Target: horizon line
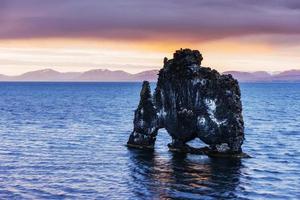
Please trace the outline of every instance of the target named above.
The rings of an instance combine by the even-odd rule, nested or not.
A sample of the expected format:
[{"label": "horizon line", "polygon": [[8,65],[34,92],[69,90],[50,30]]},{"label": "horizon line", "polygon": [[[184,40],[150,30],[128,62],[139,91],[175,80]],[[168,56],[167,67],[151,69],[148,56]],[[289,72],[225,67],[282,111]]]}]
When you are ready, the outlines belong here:
[{"label": "horizon line", "polygon": [[[23,75],[27,73],[47,71],[47,70],[56,72],[61,73],[85,73],[91,71],[99,70],[106,71],[114,72],[118,72],[118,71],[127,73],[131,75],[135,75],[140,73],[154,71],[158,71],[163,68],[164,67],[157,69],[153,69],[145,70],[135,73],[128,72],[127,70],[117,69],[119,70],[113,70],[106,68],[95,68],[87,70],[81,71],[61,71],[51,68],[43,68],[35,70],[27,71],[19,74],[11,75],[0,73],[0,75],[10,77],[14,77]],[[241,72],[246,73],[265,72],[271,74],[269,75],[274,75],[282,72],[291,71],[300,71],[300,69],[291,68],[291,69],[284,70],[278,71],[274,71],[256,70],[252,71],[234,70],[226,70],[221,72],[217,70],[219,73],[230,72]],[[207,67],[205,66],[199,66],[202,67]],[[212,69],[214,68],[210,67],[208,68],[212,68]]]}]

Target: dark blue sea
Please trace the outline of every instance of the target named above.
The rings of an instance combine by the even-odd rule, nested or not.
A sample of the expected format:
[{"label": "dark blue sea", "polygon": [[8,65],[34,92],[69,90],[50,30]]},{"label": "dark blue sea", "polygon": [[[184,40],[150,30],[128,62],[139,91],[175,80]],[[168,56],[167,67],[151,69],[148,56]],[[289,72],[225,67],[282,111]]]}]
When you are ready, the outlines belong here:
[{"label": "dark blue sea", "polygon": [[[156,149],[153,153],[127,149],[125,145],[132,128],[133,112],[138,103],[141,83],[0,83],[0,199],[118,199],[122,200],[149,199],[251,199],[255,200],[276,199],[280,200],[293,199],[300,199],[300,84],[241,84],[246,140],[242,149],[254,158],[241,160],[223,159],[215,159],[198,155],[180,155],[169,152],[167,146],[171,139],[165,131],[160,131],[157,140]],[[201,141],[197,140],[190,145],[202,146]]]}]

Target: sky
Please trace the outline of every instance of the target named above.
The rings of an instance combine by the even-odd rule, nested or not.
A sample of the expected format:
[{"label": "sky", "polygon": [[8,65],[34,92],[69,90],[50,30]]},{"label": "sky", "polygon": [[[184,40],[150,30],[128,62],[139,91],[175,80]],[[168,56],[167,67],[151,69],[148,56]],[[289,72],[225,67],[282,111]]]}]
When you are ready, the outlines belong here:
[{"label": "sky", "polygon": [[78,0],[0,0],[0,74],[15,75],[29,71],[50,68],[63,72],[72,71],[84,71],[98,68],[114,70],[122,70],[133,73],[148,70],[161,68],[164,57],[171,58],[174,51],[180,48],[198,49],[203,55],[204,59],[202,64],[220,71],[234,70],[245,71],[258,71],[262,70],[273,72],[294,69],[300,69],[300,0],[294,0],[172,0]]}]

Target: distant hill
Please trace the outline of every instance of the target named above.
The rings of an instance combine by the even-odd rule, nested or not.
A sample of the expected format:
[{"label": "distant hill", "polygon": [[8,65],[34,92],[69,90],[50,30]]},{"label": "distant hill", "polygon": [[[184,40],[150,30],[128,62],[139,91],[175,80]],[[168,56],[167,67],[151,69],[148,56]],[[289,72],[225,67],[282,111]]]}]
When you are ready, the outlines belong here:
[{"label": "distant hill", "polygon": [[296,82],[300,81],[300,70],[288,70],[290,71],[285,71],[278,74],[274,76],[273,77],[273,81],[291,81]]},{"label": "distant hill", "polygon": [[116,71],[112,71],[105,69],[95,69],[97,70],[92,70],[85,72],[83,72],[80,76],[76,77],[76,80],[81,81],[102,81],[106,82],[111,81],[131,81],[130,76],[131,78],[131,74],[120,70]]},{"label": "distant hill", "polygon": [[131,80],[139,81],[142,80],[147,80],[153,82],[157,81],[157,76],[159,72],[159,70],[149,70],[151,71],[146,71],[131,75]]},{"label": "distant hill", "polygon": [[225,74],[230,74],[240,82],[300,82],[300,70],[290,70],[288,71],[284,71],[277,74],[272,75],[269,73],[264,71],[250,72],[232,71],[227,71],[222,73]]},{"label": "distant hill", "polygon": [[[91,70],[84,72],[69,72],[63,73],[50,69],[45,69],[41,70],[33,71],[22,74],[18,76],[12,76],[0,75],[0,81],[42,81],[57,82],[62,81],[87,82],[91,81],[92,82],[139,82],[145,80],[151,81],[153,82],[157,81],[158,70],[152,70],[140,72],[141,73],[132,74],[121,70],[113,71],[105,69],[99,69]],[[263,71],[252,72],[232,71],[228,71],[222,73],[224,74],[231,74],[240,82],[300,82],[300,70],[288,70],[272,75],[270,73]]]},{"label": "distant hill", "polygon": [[6,81],[9,77],[4,75],[0,74],[0,81]]},{"label": "distant hill", "polygon": [[73,81],[86,82],[90,81],[95,82],[130,82],[147,80],[150,81],[156,81],[157,79],[158,70],[150,70],[135,74],[128,73],[124,71],[119,70],[115,71],[104,69],[97,69],[84,72],[71,72],[63,73],[50,69],[45,69],[41,70],[33,71],[22,74],[18,76],[10,76],[0,75],[0,81],[47,81],[51,82],[52,81],[56,82],[63,81]]},{"label": "distant hill", "polygon": [[50,69],[43,69],[45,70],[41,70],[29,72],[23,74],[19,76],[11,77],[12,80],[21,81],[70,81],[77,77],[82,73],[71,72],[67,73],[63,73]]}]

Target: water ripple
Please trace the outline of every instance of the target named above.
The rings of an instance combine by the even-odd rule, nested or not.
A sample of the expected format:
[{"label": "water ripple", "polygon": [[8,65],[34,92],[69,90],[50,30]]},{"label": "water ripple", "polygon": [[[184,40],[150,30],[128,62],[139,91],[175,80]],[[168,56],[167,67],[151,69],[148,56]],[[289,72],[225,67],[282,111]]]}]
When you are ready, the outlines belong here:
[{"label": "water ripple", "polygon": [[[300,152],[299,148],[300,138],[300,84],[242,84],[242,93],[246,131],[245,151],[253,156],[253,159],[240,160],[212,159],[205,156],[187,155],[179,155],[168,152],[167,145],[171,139],[164,130],[159,132],[155,152],[144,152],[136,150],[128,150],[124,145],[132,128],[133,111],[138,103],[140,84],[134,83],[0,83],[0,133],[1,137],[0,154],[0,199],[156,199],[300,199],[300,169]],[[204,145],[197,139],[192,145],[199,146]]]}]

